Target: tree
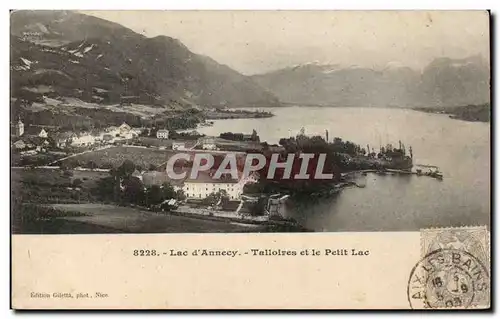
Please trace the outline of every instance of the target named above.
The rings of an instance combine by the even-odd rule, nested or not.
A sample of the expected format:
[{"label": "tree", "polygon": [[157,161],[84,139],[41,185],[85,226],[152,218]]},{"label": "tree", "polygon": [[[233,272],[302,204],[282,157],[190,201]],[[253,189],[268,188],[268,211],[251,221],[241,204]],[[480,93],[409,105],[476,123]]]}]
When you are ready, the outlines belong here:
[{"label": "tree", "polygon": [[149,171],[156,171],[157,170],[157,166],[153,164],[150,164],[149,167]]},{"label": "tree", "polygon": [[71,170],[65,169],[63,172],[63,176],[67,177],[71,177],[73,176],[73,172]]},{"label": "tree", "polygon": [[91,161],[89,161],[86,165],[86,167],[90,169],[94,169],[98,168],[98,166],[95,162]]},{"label": "tree", "polygon": [[176,198],[178,201],[182,201],[186,200],[187,197],[186,196],[183,190],[181,189],[180,189],[176,191]]},{"label": "tree", "polygon": [[129,160],[125,160],[122,164],[116,171],[117,176],[121,178],[125,178],[131,176],[134,171],[135,171],[136,167],[136,166],[133,162]]},{"label": "tree", "polygon": [[122,185],[124,189],[123,192],[123,199],[127,202],[137,204],[142,204],[144,201],[144,186],[140,179],[133,177],[128,177],[123,180]]},{"label": "tree", "polygon": [[162,190],[159,185],[152,185],[151,187],[147,189],[146,196],[146,202],[148,206],[156,205],[161,203],[164,199],[163,197]]},{"label": "tree", "polygon": [[63,161],[60,165],[60,169],[65,171],[67,170],[71,170],[76,167],[75,163],[71,161]]},{"label": "tree", "polygon": [[164,183],[163,183],[161,187],[162,191],[162,195],[164,200],[168,199],[172,199],[176,198],[176,193],[173,187],[170,183],[166,182]]},{"label": "tree", "polygon": [[216,192],[213,192],[203,200],[203,203],[207,205],[214,206],[218,204],[224,204],[228,202],[229,201],[229,197],[226,191],[224,190],[220,190]]},{"label": "tree", "polygon": [[257,202],[251,204],[249,208],[249,214],[252,216],[260,216],[264,215],[268,199],[266,197],[262,196],[256,201]]},{"label": "tree", "polygon": [[115,194],[117,185],[116,184],[115,178],[113,176],[109,176],[101,179],[97,181],[96,185],[92,190],[91,192],[97,196],[102,200],[115,200],[116,198]]}]

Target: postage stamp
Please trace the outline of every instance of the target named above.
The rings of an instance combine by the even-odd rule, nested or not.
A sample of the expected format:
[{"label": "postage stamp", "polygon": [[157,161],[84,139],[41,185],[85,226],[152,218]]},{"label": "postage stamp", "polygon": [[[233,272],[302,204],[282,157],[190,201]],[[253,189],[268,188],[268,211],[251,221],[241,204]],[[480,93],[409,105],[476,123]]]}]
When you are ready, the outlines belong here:
[{"label": "postage stamp", "polygon": [[408,284],[408,299],[411,307],[415,309],[460,309],[473,308],[482,309],[490,307],[490,271],[489,232],[486,227],[463,227],[459,228],[427,229],[421,231],[421,250],[422,258],[415,266],[411,272]]}]

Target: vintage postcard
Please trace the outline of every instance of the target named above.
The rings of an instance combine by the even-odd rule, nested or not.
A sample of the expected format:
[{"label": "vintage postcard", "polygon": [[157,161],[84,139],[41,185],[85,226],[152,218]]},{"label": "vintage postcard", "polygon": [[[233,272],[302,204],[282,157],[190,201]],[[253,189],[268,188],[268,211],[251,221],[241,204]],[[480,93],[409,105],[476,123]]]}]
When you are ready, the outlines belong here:
[{"label": "vintage postcard", "polygon": [[491,201],[490,13],[486,11],[43,11],[17,10],[10,14],[10,100],[12,291],[11,308],[20,310],[35,309],[402,309],[406,310],[490,309],[491,265],[490,243]]}]

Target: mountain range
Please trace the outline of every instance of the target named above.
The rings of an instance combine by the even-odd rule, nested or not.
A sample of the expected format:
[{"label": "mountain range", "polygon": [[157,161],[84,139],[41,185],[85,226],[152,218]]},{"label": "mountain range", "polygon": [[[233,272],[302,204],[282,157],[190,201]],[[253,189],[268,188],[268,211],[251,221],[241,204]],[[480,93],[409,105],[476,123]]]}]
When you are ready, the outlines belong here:
[{"label": "mountain range", "polygon": [[68,97],[77,98],[85,102],[104,103],[119,103],[126,99],[135,103],[153,105],[165,105],[172,104],[205,107],[279,106],[279,101],[274,95],[261,87],[251,79],[207,57],[193,53],[179,41],[168,36],[146,37],[118,24],[94,17],[70,11],[15,11],[11,15],[11,97],[40,102],[46,96],[53,98]]},{"label": "mountain range", "polygon": [[333,106],[414,107],[441,107],[489,103],[490,91],[490,73],[488,61],[478,55],[463,59],[437,58],[421,71],[399,66],[393,66],[380,70],[358,67],[344,67],[337,65],[304,64],[258,75],[246,76],[206,56],[193,53],[178,40],[167,36],[147,37],[116,23],[72,11],[16,11],[11,14],[10,46],[11,100],[42,104],[49,98],[56,101],[67,97],[86,103],[101,105],[119,104],[124,102],[161,107],[169,106],[210,108],[215,107],[263,107],[287,104]]},{"label": "mountain range", "polygon": [[450,107],[464,105],[475,105],[489,103],[490,95],[490,71],[488,62],[480,56],[473,56],[463,59],[439,58],[434,60],[421,71],[401,66],[391,66],[381,70],[359,67],[342,67],[338,65],[323,65],[316,63],[311,63],[283,69],[267,73],[251,76],[256,82],[276,95],[282,102],[301,105],[338,106],[410,107]]}]

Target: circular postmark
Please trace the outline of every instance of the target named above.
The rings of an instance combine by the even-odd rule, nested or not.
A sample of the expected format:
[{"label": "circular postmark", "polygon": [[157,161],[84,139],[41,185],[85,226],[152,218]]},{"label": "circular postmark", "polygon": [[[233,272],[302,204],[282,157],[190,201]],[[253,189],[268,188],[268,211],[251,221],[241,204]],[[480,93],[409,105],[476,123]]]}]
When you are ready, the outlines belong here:
[{"label": "circular postmark", "polygon": [[438,249],[428,254],[418,262],[412,270],[409,278],[407,292],[410,305],[413,309],[462,309],[472,307],[489,307],[490,289],[490,282],[488,270],[484,266],[479,259],[475,257],[467,251],[454,249]]}]

